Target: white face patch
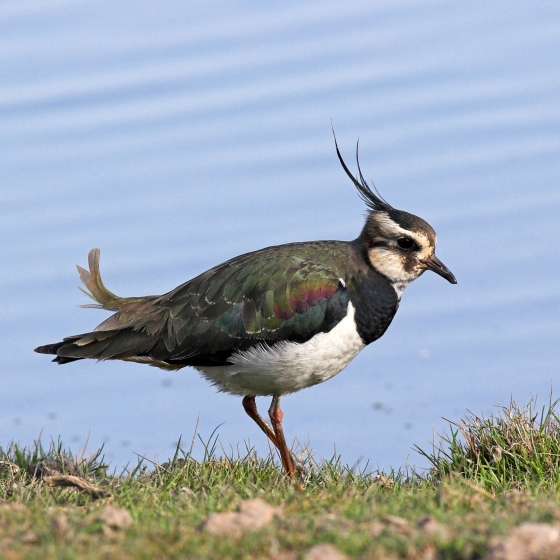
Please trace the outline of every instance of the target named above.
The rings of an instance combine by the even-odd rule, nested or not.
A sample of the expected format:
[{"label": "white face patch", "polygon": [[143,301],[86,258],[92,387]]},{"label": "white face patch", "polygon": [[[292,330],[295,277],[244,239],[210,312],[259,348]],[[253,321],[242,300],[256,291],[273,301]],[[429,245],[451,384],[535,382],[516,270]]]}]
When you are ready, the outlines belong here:
[{"label": "white face patch", "polygon": [[[406,230],[393,221],[387,213],[381,211],[375,215],[375,223],[379,228],[381,235],[378,239],[388,242],[388,246],[374,247],[368,250],[368,254],[371,264],[392,282],[399,297],[406,286],[421,275],[425,270],[421,263],[430,258],[435,249],[427,235],[422,232]],[[404,237],[410,238],[417,243],[419,250],[406,254],[401,251],[397,244],[397,240]],[[413,267],[409,266],[412,259]]]},{"label": "white face patch", "polygon": [[402,289],[419,276],[425,270],[416,268],[411,271],[406,271],[403,256],[385,247],[377,247],[369,250],[368,253],[370,261],[377,271],[385,276],[393,283],[397,283],[402,285]]}]

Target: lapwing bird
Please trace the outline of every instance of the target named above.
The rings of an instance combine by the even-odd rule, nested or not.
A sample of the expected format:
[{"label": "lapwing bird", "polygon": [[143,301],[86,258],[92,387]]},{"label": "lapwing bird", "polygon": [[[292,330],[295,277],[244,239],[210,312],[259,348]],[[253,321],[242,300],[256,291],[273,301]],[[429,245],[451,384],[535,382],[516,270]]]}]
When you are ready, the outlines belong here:
[{"label": "lapwing bird", "polygon": [[[291,476],[302,468],[286,443],[282,425],[281,397],[328,380],[346,367],[361,350],[384,334],[396,313],[404,288],[427,270],[433,271],[455,285],[457,279],[435,255],[436,233],[428,223],[415,215],[393,208],[366,184],[360,169],[357,150],[358,175],[353,177],[336,146],[340,163],[368,208],[366,223],[357,239],[350,241],[320,241],[293,243],[265,248],[233,258],[203,273],[161,296],[118,297],[104,286],[99,271],[99,248],[89,252],[89,272],[78,266],[80,279],[89,291],[81,290],[98,303],[87,306],[116,312],[91,332],[67,337],[60,342],[39,347],[36,352],[55,355],[54,362],[61,364],[83,359],[134,361],[170,370],[192,366],[219,390],[240,396],[245,410],[278,449],[286,473]],[[255,396],[271,396],[270,425],[258,414]]]}]

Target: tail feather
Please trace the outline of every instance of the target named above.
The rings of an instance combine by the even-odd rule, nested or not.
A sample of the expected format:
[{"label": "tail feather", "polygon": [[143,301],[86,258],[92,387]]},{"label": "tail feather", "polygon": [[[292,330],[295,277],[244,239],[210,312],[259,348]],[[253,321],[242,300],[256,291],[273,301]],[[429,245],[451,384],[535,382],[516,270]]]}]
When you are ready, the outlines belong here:
[{"label": "tail feather", "polygon": [[58,349],[67,344],[70,340],[66,339],[60,342],[37,347],[34,351],[38,353],[55,355],[56,356],[52,361],[59,364],[63,364],[79,360],[84,358],[78,358],[63,356],[58,356]]},{"label": "tail feather", "polygon": [[67,342],[63,341],[57,343],[44,345],[36,348],[34,350],[35,352],[45,354],[52,354],[56,355],[59,348],[65,344]]},{"label": "tail feather", "polygon": [[128,329],[126,330],[100,331],[67,337],[61,342],[38,347],[35,352],[55,355],[54,362],[61,364],[86,358],[91,358],[99,360],[116,359],[125,359],[140,355],[151,350],[156,342],[155,338],[145,333]]},{"label": "tail feather", "polygon": [[101,278],[99,265],[100,259],[100,251],[97,247],[89,251],[88,258],[89,272],[80,266],[77,267],[81,282],[83,283],[87,290],[80,287],[79,288],[83,293],[98,303],[98,305],[92,304],[82,306],[87,307],[101,308],[108,310],[119,310],[122,304],[122,298],[120,298],[105,287]]},{"label": "tail feather", "polygon": [[62,364],[86,358],[101,360],[114,359],[140,359],[148,354],[158,342],[158,337],[165,325],[168,315],[165,309],[154,307],[153,302],[159,296],[149,296],[138,298],[120,298],[106,288],[102,281],[99,268],[100,250],[94,247],[88,254],[89,272],[78,265],[78,271],[82,282],[87,290],[79,289],[98,304],[83,305],[117,312],[102,323],[93,332],[67,337],[59,342],[38,347],[34,350],[39,353],[56,355],[53,361]]},{"label": "tail feather", "polygon": [[84,358],[74,358],[59,356],[58,356],[51,361],[60,364],[58,365],[62,365],[68,363],[69,363],[83,359]]}]

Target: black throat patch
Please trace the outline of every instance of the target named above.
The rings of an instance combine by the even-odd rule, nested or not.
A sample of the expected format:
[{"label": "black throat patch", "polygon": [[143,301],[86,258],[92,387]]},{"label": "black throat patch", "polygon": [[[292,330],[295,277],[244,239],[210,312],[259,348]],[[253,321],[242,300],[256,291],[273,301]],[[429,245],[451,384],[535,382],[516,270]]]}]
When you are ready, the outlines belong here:
[{"label": "black throat patch", "polygon": [[350,300],[355,309],[355,318],[358,334],[366,345],[371,343],[381,337],[389,326],[398,308],[399,302],[397,295],[390,281],[371,267],[367,273],[360,274],[353,278],[349,286]]}]

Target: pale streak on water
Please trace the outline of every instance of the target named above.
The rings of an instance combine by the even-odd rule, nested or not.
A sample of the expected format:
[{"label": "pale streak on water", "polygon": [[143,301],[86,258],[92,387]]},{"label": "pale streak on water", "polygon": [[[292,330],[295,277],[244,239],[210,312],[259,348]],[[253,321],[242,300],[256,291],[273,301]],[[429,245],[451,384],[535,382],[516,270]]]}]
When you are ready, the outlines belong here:
[{"label": "pale streak on water", "polygon": [[484,414],[513,397],[524,403],[536,392],[544,403],[559,374],[560,170],[560,6],[554,2],[471,2],[419,1],[283,2],[281,6],[251,2],[164,3],[108,1],[5,1],[0,6],[1,302],[0,342],[2,359],[0,444],[60,436],[76,450],[91,432],[90,449],[105,441],[106,456],[116,465],[135,461],[134,452],[166,460],[180,434],[189,441],[200,415],[199,433],[206,438],[217,425],[225,449],[252,443],[261,452],[268,450],[262,436],[242,411],[240,399],[217,393],[189,369],[172,374],[134,364],[81,362],[59,367],[31,351],[35,346],[90,329],[107,315],[75,307],[86,300],[76,289],[75,262],[85,266],[88,249],[102,248],[102,271],[108,287],[122,296],[162,293],[209,267],[239,253],[287,241],[355,237],[362,225],[363,207],[336,161],[330,127],[332,117],[343,153],[350,161],[359,135],[362,167],[392,205],[421,215],[433,224],[439,235],[438,255],[459,278],[456,287],[429,273],[409,288],[390,331],[332,381],[284,399],[286,433],[311,443],[318,456],[331,456],[334,446],[348,464],[360,459],[385,468],[424,463],[410,450],[414,443],[427,447],[433,431],[444,429],[443,417],[458,420],[467,409]]}]

